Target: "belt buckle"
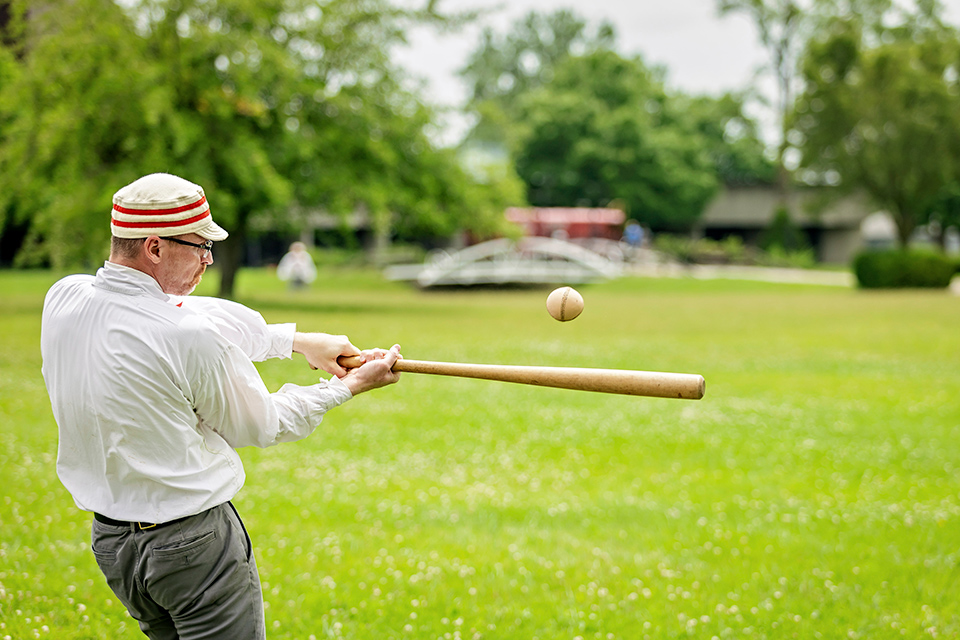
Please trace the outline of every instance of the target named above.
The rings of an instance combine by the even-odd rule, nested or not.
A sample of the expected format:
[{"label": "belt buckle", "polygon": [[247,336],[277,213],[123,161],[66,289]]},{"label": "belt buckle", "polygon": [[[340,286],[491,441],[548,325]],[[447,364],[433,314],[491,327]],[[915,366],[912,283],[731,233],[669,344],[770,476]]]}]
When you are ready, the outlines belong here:
[{"label": "belt buckle", "polygon": [[137,522],[137,526],[139,530],[143,531],[149,529],[154,528],[158,525],[156,524],[149,524],[145,526],[143,522]]}]

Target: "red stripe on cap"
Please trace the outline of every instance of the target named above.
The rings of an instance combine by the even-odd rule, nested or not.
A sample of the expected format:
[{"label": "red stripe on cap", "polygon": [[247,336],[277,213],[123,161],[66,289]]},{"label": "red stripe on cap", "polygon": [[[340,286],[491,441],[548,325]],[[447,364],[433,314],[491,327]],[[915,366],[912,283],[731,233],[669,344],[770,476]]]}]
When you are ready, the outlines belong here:
[{"label": "red stripe on cap", "polygon": [[118,212],[133,215],[165,215],[179,213],[197,208],[203,205],[206,202],[205,195],[197,202],[182,206],[173,208],[161,209],[131,209],[114,204],[113,209]]},{"label": "red stripe on cap", "polygon": [[126,228],[151,228],[174,227],[184,226],[198,221],[210,216],[209,210],[196,216],[182,220],[170,221],[134,222],[127,222],[114,219],[112,222],[115,226]]}]

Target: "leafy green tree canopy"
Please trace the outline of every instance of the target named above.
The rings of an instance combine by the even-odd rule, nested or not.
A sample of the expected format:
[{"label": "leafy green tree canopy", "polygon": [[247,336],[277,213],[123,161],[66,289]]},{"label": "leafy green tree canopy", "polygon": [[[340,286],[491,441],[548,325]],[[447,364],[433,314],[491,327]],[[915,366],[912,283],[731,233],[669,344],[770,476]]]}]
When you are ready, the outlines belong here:
[{"label": "leafy green tree canopy", "polygon": [[797,101],[794,123],[803,156],[802,165],[808,180],[835,184],[845,191],[861,190],[895,219],[901,244],[905,246],[916,227],[924,223],[947,188],[960,179],[960,43],[956,30],[943,24],[938,3],[921,2],[915,14],[865,12],[841,14],[810,43],[802,69],[807,88]]},{"label": "leafy green tree canopy", "polygon": [[946,238],[946,230],[952,227],[960,229],[960,182],[953,182],[944,186],[938,194],[933,198],[928,207],[922,214],[923,219],[927,222],[933,236],[943,249]]},{"label": "leafy green tree canopy", "polygon": [[702,136],[720,182],[726,186],[737,187],[774,184],[778,178],[777,166],[768,156],[766,146],[761,139],[757,122],[745,114],[745,96],[728,92],[720,97],[698,96],[688,97],[681,94],[672,95],[673,109],[692,131]]},{"label": "leafy green tree canopy", "polygon": [[469,108],[479,114],[478,122],[472,133],[472,138],[486,141],[505,142],[510,139],[511,126],[517,119],[519,104],[523,97],[552,80],[557,66],[569,56],[612,47],[615,37],[613,27],[604,22],[593,33],[588,30],[586,21],[568,10],[559,10],[549,14],[532,11],[516,22],[508,33],[501,34],[488,27],[484,30],[479,44],[460,73],[470,87]]},{"label": "leafy green tree canopy", "polygon": [[381,230],[443,233],[458,227],[488,226],[501,212],[496,196],[461,170],[446,151],[435,148],[426,133],[434,116],[421,102],[401,89],[400,73],[390,64],[389,52],[413,23],[450,24],[451,19],[437,14],[429,2],[424,10],[397,9],[386,0],[332,0],[320,4],[311,0],[131,0],[120,5],[110,0],[52,0],[36,10],[28,0],[12,0],[13,15],[0,52],[0,216],[29,226],[28,240],[19,258],[20,264],[91,265],[102,260],[108,236],[111,193],[143,174],[159,171],[175,172],[204,186],[218,221],[230,230],[231,238],[217,247],[217,260],[223,271],[223,294],[229,295],[252,216],[318,207],[342,214],[365,208]]},{"label": "leafy green tree canopy", "polygon": [[780,127],[780,134],[776,149],[777,184],[780,192],[781,207],[786,206],[787,195],[792,180],[785,156],[789,147],[789,114],[792,108],[798,72],[798,61],[802,53],[804,43],[814,21],[801,5],[814,3],[803,3],[796,0],[717,0],[721,14],[740,13],[747,15],[753,22],[757,29],[759,41],[771,57],[767,68],[774,77],[776,85],[776,103],[775,108]]},{"label": "leafy green tree canopy", "polygon": [[549,14],[530,13],[503,36],[488,30],[462,74],[471,83],[473,99],[469,107],[480,117],[466,144],[497,144],[512,156],[532,204],[562,206],[585,204],[602,207],[617,199],[630,209],[630,214],[657,229],[683,230],[698,217],[720,182],[735,185],[771,183],[775,174],[753,121],[743,115],[744,96],[690,97],[665,91],[663,69],[647,67],[640,58],[625,58],[615,52],[615,32],[610,24],[603,24],[591,35],[584,20],[565,10]]},{"label": "leafy green tree canopy", "polygon": [[609,50],[569,58],[559,66],[553,79],[523,102],[521,120],[524,131],[516,158],[517,172],[527,183],[530,203],[542,206],[604,206],[615,199],[624,201],[631,216],[656,229],[682,230],[695,221],[719,184],[704,139],[674,112],[658,75],[646,68],[638,58],[626,59]]}]

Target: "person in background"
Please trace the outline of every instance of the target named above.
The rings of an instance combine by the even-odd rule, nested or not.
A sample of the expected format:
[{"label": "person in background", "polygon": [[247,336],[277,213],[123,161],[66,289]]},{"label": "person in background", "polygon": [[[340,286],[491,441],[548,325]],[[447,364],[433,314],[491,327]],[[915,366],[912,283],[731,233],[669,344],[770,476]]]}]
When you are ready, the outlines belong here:
[{"label": "person in background", "polygon": [[308,286],[316,279],[316,269],[313,259],[304,243],[299,241],[291,244],[288,252],[282,258],[277,268],[277,274],[280,280],[288,282],[291,289],[300,289]]},{"label": "person in background", "polygon": [[[170,174],[150,174],[120,189],[113,198],[111,255],[95,275],[70,275],[54,284],[45,298],[41,329],[42,371],[59,431],[57,473],[80,509],[92,512],[92,551],[109,585],[147,636],[156,640],[265,638],[262,592],[251,541],[231,500],[244,484],[245,473],[236,449],[247,446],[265,447],[304,439],[312,433],[327,412],[363,392],[397,382],[399,375],[391,371],[401,348],[360,351],[343,335],[297,332],[295,324],[267,324],[259,313],[229,300],[189,296],[213,261],[213,242],[227,238],[227,232],[214,222],[203,190],[197,185]],[[310,365],[333,375],[310,386],[288,384],[270,394],[252,362],[272,358],[291,358],[293,352],[303,354]],[[339,355],[361,355],[363,365],[345,371],[336,361]]]},{"label": "person in background", "polygon": [[644,235],[644,231],[640,224],[635,219],[631,219],[626,222],[622,238],[622,241],[632,248],[639,248],[643,245]]}]

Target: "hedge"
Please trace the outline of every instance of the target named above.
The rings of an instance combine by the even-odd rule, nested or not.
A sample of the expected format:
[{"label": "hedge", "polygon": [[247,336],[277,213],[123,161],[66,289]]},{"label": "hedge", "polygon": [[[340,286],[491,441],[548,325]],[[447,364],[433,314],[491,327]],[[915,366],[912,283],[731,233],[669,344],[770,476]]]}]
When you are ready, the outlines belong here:
[{"label": "hedge", "polygon": [[865,288],[943,288],[948,287],[957,267],[949,258],[940,254],[926,251],[908,250],[864,251],[854,258],[853,269],[860,287]]}]

